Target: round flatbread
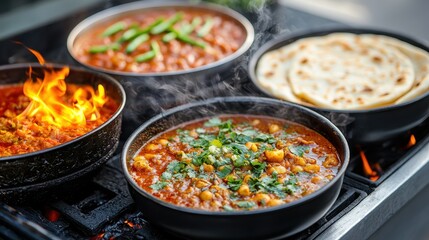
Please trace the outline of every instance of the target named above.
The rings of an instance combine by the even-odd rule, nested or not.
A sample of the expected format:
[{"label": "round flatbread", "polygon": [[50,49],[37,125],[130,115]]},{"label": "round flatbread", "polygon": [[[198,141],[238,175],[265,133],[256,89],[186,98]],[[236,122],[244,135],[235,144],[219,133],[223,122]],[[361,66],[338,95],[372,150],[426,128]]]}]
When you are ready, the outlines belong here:
[{"label": "round flatbread", "polygon": [[[304,49],[300,49],[299,53],[295,55],[289,69],[289,75],[288,79],[294,95],[317,106],[335,109],[368,109],[390,104],[406,94],[414,86],[414,68],[411,60],[402,52],[391,46],[363,41],[358,35],[346,33],[337,33],[317,38],[323,40],[310,45]],[[312,38],[302,40],[313,41]]]},{"label": "round flatbread", "polygon": [[429,53],[421,49],[410,44],[391,37],[371,34],[365,34],[361,35],[362,40],[369,44],[383,44],[395,48],[400,51],[409,58],[412,62],[414,69],[415,75],[415,79],[413,87],[404,95],[394,102],[397,103],[395,104],[404,102],[409,101],[426,92],[429,90]]}]

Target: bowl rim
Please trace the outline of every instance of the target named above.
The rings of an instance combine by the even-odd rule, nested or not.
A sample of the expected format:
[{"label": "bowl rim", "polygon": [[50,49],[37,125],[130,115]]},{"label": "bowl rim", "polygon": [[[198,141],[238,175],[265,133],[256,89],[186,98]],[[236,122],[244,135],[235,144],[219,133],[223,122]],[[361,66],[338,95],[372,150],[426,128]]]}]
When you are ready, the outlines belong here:
[{"label": "bowl rim", "polygon": [[[239,13],[229,8],[219,5],[211,3],[195,2],[156,1],[151,1],[147,2],[139,1],[118,5],[98,12],[86,18],[77,24],[68,35],[67,42],[67,49],[70,56],[77,62],[88,68],[110,74],[122,76],[145,77],[172,76],[187,74],[196,73],[219,67],[227,63],[235,60],[249,50],[253,43],[255,35],[253,26],[249,21],[249,20]],[[112,17],[119,16],[129,12],[145,11],[152,8],[170,8],[173,7],[186,7],[202,9],[223,14],[237,21],[243,27],[246,34],[246,37],[240,48],[231,54],[217,61],[194,68],[184,70],[161,72],[152,72],[142,73],[122,71],[112,70],[101,67],[92,66],[92,65],[84,63],[77,58],[74,53],[73,46],[76,40],[82,33],[101,22],[107,20]]]},{"label": "bowl rim", "polygon": [[[415,39],[393,31],[387,31],[376,28],[360,27],[327,27],[316,30],[305,30],[296,32],[292,34],[283,34],[263,44],[252,56],[248,65],[248,74],[251,81],[257,88],[259,90],[269,97],[292,103],[294,102],[279,98],[275,96],[261,86],[256,77],[256,69],[260,59],[264,55],[268,52],[282,47],[292,43],[298,40],[306,38],[323,36],[334,33],[344,33],[367,34],[381,35],[394,38],[398,40],[402,41],[427,52],[429,55],[429,47],[421,42]],[[402,103],[367,109],[334,109],[322,107],[312,106],[296,103],[294,103],[318,111],[322,111],[336,113],[345,113],[349,114],[366,113],[380,113],[394,110],[398,108],[412,104],[421,100],[429,96],[429,91],[426,92],[408,101]]]},{"label": "bowl rim", "polygon": [[[125,178],[130,186],[145,198],[150,200],[155,203],[174,211],[178,211],[203,216],[239,216],[263,214],[293,207],[297,205],[305,204],[308,201],[317,197],[325,192],[343,178],[350,160],[350,152],[347,140],[338,128],[326,118],[318,113],[312,110],[296,104],[275,99],[251,96],[217,97],[178,106],[156,115],[144,123],[131,134],[125,143],[121,155],[121,165]],[[219,103],[227,103],[230,102],[244,102],[272,104],[282,104],[292,108],[296,108],[306,113],[304,115],[311,115],[315,117],[324,125],[334,132],[338,137],[344,150],[344,161],[336,176],[329,182],[316,191],[297,200],[287,203],[282,204],[277,206],[251,210],[233,211],[213,211],[184,207],[169,203],[157,198],[140,187],[138,185],[132,177],[127,166],[127,153],[130,146],[139,135],[149,126],[155,122],[165,117],[190,108]],[[311,127],[303,125],[311,129]]]},{"label": "bowl rim", "polygon": [[[14,64],[0,66],[0,72],[6,70],[11,70],[22,69],[26,71],[30,68],[42,68],[42,69],[47,67],[58,68],[68,67],[70,70],[70,72],[75,71],[88,73],[103,79],[103,81],[106,81],[112,84],[117,88],[120,93],[122,100],[118,102],[118,107],[111,117],[106,121],[97,127],[90,131],[78,137],[66,142],[52,147],[32,152],[4,157],[0,157],[0,162],[6,162],[15,161],[19,160],[23,158],[32,157],[54,151],[75,143],[99,131],[116,119],[122,112],[125,106],[126,102],[126,94],[124,89],[120,83],[114,78],[106,74],[86,69],[81,67],[77,67],[63,64],[47,63],[43,65],[39,63],[20,63]],[[11,84],[5,84],[8,85],[12,85],[16,83]],[[21,81],[24,82],[25,78]]]}]

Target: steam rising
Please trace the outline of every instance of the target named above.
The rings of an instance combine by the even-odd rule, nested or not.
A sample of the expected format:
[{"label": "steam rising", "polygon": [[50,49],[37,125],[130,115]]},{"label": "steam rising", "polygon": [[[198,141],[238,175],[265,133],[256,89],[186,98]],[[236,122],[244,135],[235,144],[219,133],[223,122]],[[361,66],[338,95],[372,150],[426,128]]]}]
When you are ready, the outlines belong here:
[{"label": "steam rising", "polygon": [[249,51],[236,61],[229,65],[224,71],[210,72],[210,70],[198,73],[180,76],[162,77],[147,77],[143,78],[133,77],[122,77],[121,81],[127,93],[127,105],[124,112],[126,121],[129,121],[129,125],[138,126],[152,116],[172,107],[187,103],[219,96],[260,95],[260,93],[247,78],[247,71],[249,59],[258,48],[269,39],[270,35],[272,22],[272,14],[268,7],[270,7],[265,5],[260,8],[250,6],[251,12],[242,12],[252,23],[255,30],[255,39],[253,44]]}]

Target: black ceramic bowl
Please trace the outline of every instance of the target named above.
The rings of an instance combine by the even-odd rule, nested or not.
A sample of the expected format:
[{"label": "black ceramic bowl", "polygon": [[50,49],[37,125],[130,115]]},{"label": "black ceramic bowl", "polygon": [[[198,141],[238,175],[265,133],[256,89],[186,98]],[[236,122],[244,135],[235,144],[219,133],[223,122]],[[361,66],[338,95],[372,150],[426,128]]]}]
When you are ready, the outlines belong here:
[{"label": "black ceramic bowl", "polygon": [[[6,157],[0,157],[0,199],[12,196],[18,197],[16,194],[32,192],[37,195],[40,190],[67,182],[75,179],[76,177],[93,170],[109,159],[116,149],[119,143],[119,136],[121,131],[122,113],[125,103],[125,92],[121,85],[114,79],[106,75],[80,68],[70,67],[70,72],[66,80],[67,83],[81,84],[88,84],[92,86],[96,89],[98,84],[102,84],[105,88],[107,95],[118,103],[118,107],[112,117],[95,129],[77,138],[57,146],[34,152]],[[47,68],[38,64],[17,64],[13,65],[0,66],[0,85],[21,84],[29,77],[27,75],[30,65],[32,69],[32,74],[43,75],[43,71]],[[65,67],[61,65],[49,64],[50,67],[57,70]]]},{"label": "black ceramic bowl", "polygon": [[[309,107],[325,116],[341,129],[348,140],[350,144],[366,144],[379,143],[393,138],[400,137],[409,130],[423,122],[429,115],[429,92],[417,97],[410,101],[399,104],[364,110],[341,110],[313,107]],[[337,29],[332,29],[300,33],[292,35],[284,35],[268,42],[261,47],[252,57],[250,61],[248,70],[250,78],[257,88],[267,96],[277,98],[262,87],[257,80],[256,75],[256,70],[260,58],[266,53],[292,43],[300,39],[310,37],[323,36],[328,34],[340,32],[360,34],[374,34],[387,36],[395,38],[429,52],[429,48],[421,43],[410,38],[399,34],[383,31],[371,29],[351,28],[341,28]]]},{"label": "black ceramic bowl", "polygon": [[[204,239],[260,239],[289,236],[310,226],[323,216],[333,204],[339,194],[345,171],[349,161],[349,151],[347,143],[340,131],[327,119],[316,113],[300,106],[273,99],[253,97],[230,97],[226,98],[216,98],[177,107],[153,117],[136,130],[125,143],[121,158],[125,176],[129,184],[129,190],[137,205],[141,210],[147,220],[175,234],[189,238]],[[129,162],[140,148],[149,140],[158,134],[179,124],[200,118],[213,116],[220,114],[246,114],[270,116],[290,120],[304,125],[316,131],[328,139],[337,148],[342,164],[337,176],[330,182],[317,191],[293,202],[275,207],[249,211],[221,212],[213,212],[181,207],[162,201],[141,189],[130,175],[128,168]]]}]

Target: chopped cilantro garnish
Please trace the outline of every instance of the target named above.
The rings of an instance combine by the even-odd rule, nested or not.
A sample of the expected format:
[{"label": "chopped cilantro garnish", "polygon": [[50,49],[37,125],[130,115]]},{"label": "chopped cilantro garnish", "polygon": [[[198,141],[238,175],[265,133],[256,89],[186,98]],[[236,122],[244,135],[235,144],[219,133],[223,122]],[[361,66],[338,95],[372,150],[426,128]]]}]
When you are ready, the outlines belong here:
[{"label": "chopped cilantro garnish", "polygon": [[233,208],[232,207],[228,205],[224,205],[223,207],[225,211],[233,211]]},{"label": "chopped cilantro garnish", "polygon": [[217,118],[212,118],[210,119],[206,122],[204,124],[205,127],[213,127],[218,126],[222,123],[221,119]]},{"label": "chopped cilantro garnish", "polygon": [[265,162],[261,162],[257,160],[253,160],[252,162],[251,160],[252,172],[255,176],[259,177],[265,169],[267,165]]},{"label": "chopped cilantro garnish", "polygon": [[242,184],[242,180],[240,179],[236,179],[232,177],[228,177],[227,179],[227,183],[230,189],[234,191],[237,191],[240,187]]},{"label": "chopped cilantro garnish", "polygon": [[304,153],[310,149],[310,147],[306,145],[291,145],[293,146],[289,146],[289,150],[295,155],[300,156],[298,157],[303,157]]},{"label": "chopped cilantro garnish", "polygon": [[215,173],[219,176],[218,177],[223,179],[224,178],[232,172],[232,166],[228,165],[224,165],[221,170],[220,170]]},{"label": "chopped cilantro garnish", "polygon": [[153,184],[150,186],[153,190],[158,191],[164,188],[168,185],[168,182],[162,181],[158,181],[157,183]]},{"label": "chopped cilantro garnish", "polygon": [[236,205],[241,208],[246,208],[248,209],[253,207],[257,205],[253,202],[249,201],[238,201],[240,202],[236,202]]}]

